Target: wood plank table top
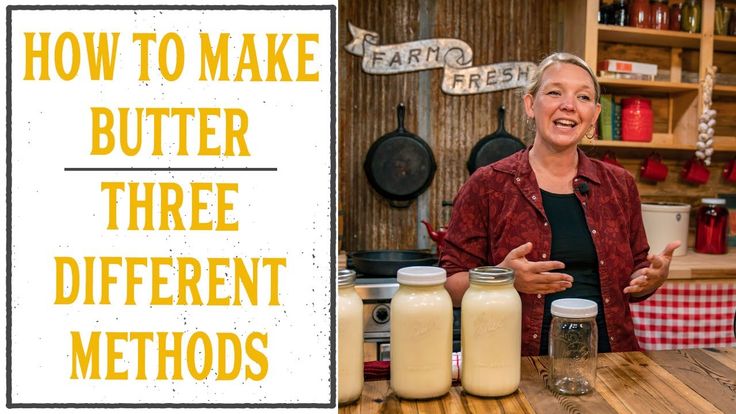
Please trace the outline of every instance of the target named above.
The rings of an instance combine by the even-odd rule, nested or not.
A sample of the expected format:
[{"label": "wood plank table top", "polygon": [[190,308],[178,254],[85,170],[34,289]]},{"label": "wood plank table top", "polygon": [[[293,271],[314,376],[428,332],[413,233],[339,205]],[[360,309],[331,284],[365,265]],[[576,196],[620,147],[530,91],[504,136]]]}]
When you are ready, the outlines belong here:
[{"label": "wood plank table top", "polygon": [[731,248],[727,254],[720,255],[696,253],[691,248],[686,255],[673,257],[670,267],[669,279],[718,279],[722,278],[731,279],[736,279],[736,248]]},{"label": "wood plank table top", "polygon": [[632,413],[736,413],[736,348],[710,348],[666,351],[657,351],[599,354],[595,391],[583,396],[566,396],[553,393],[546,388],[547,370],[549,362],[548,357],[523,357],[521,363],[521,381],[519,390],[508,396],[497,398],[479,398],[464,393],[461,386],[455,386],[442,398],[427,400],[402,400],[393,393],[389,386],[389,381],[366,381],[361,399],[354,404],[339,408],[340,414],[395,413],[541,413],[547,414],[566,413]]}]

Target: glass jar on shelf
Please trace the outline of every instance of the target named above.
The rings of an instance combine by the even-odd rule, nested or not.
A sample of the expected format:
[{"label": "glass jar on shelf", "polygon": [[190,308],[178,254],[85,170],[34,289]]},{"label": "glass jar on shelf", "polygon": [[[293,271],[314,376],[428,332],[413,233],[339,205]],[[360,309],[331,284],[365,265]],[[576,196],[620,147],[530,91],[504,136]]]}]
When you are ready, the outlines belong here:
[{"label": "glass jar on shelf", "polygon": [[651,28],[659,30],[669,30],[669,7],[666,0],[656,0],[651,3]]},{"label": "glass jar on shelf", "polygon": [[681,17],[682,5],[679,3],[675,3],[670,6],[669,23],[669,30],[677,31],[681,31]]},{"label": "glass jar on shelf", "polygon": [[690,33],[701,33],[702,6],[699,0],[688,0],[682,5],[681,30]]},{"label": "glass jar on shelf", "polygon": [[651,28],[650,18],[651,14],[649,0],[632,0],[630,11],[629,22],[629,26],[633,27],[642,28]]},{"label": "glass jar on shelf", "polygon": [[722,0],[717,0],[716,3],[714,23],[714,35],[725,35],[729,34],[729,25],[732,13],[732,9],[725,5]]},{"label": "glass jar on shelf", "polygon": [[615,0],[610,7],[610,15],[611,19],[610,24],[621,26],[626,26],[629,21],[629,17],[627,0]]}]

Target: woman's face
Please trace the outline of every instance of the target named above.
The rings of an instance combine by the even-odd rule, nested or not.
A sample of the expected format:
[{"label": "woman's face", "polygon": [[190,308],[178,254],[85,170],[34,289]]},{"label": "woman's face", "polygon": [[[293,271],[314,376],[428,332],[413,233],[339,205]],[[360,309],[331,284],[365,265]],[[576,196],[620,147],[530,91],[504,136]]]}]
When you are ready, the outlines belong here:
[{"label": "woman's face", "polygon": [[600,111],[600,104],[595,102],[595,91],[593,81],[586,70],[574,64],[562,63],[555,63],[547,68],[542,75],[539,88],[535,96],[525,95],[524,100],[527,116],[535,118],[536,134],[535,140],[542,140],[544,143],[560,149],[571,146],[575,146],[596,121]]}]

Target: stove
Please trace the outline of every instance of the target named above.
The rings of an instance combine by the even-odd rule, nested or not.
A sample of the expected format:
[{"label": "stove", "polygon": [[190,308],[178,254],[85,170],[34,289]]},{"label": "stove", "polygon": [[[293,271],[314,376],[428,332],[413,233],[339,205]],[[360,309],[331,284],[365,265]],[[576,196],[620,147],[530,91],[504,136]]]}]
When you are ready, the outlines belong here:
[{"label": "stove", "polygon": [[[390,321],[391,317],[390,306],[391,299],[400,286],[396,277],[375,277],[358,274],[355,284],[355,289],[363,301],[364,347],[364,361],[381,361],[390,359]],[[460,308],[455,308],[453,316],[453,352],[460,352]]]},{"label": "stove", "polygon": [[391,299],[399,287],[396,277],[374,277],[359,275],[355,284],[356,291],[363,301],[364,350],[365,361],[380,361],[390,359],[390,303]]}]

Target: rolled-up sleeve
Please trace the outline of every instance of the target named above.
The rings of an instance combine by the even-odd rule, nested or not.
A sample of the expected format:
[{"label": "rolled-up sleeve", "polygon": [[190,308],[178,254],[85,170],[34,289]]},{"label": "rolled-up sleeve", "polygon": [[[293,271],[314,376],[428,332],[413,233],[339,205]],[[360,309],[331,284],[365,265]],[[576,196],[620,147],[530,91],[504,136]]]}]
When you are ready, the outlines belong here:
[{"label": "rolled-up sleeve", "polygon": [[[650,263],[647,259],[650,247],[648,243],[643,223],[640,197],[635,182],[631,176],[627,176],[626,184],[630,208],[629,235],[629,241],[633,259],[633,269],[632,273],[642,268],[648,267]],[[651,294],[640,297],[636,297],[630,296],[629,302],[640,302],[651,296]]]}]

